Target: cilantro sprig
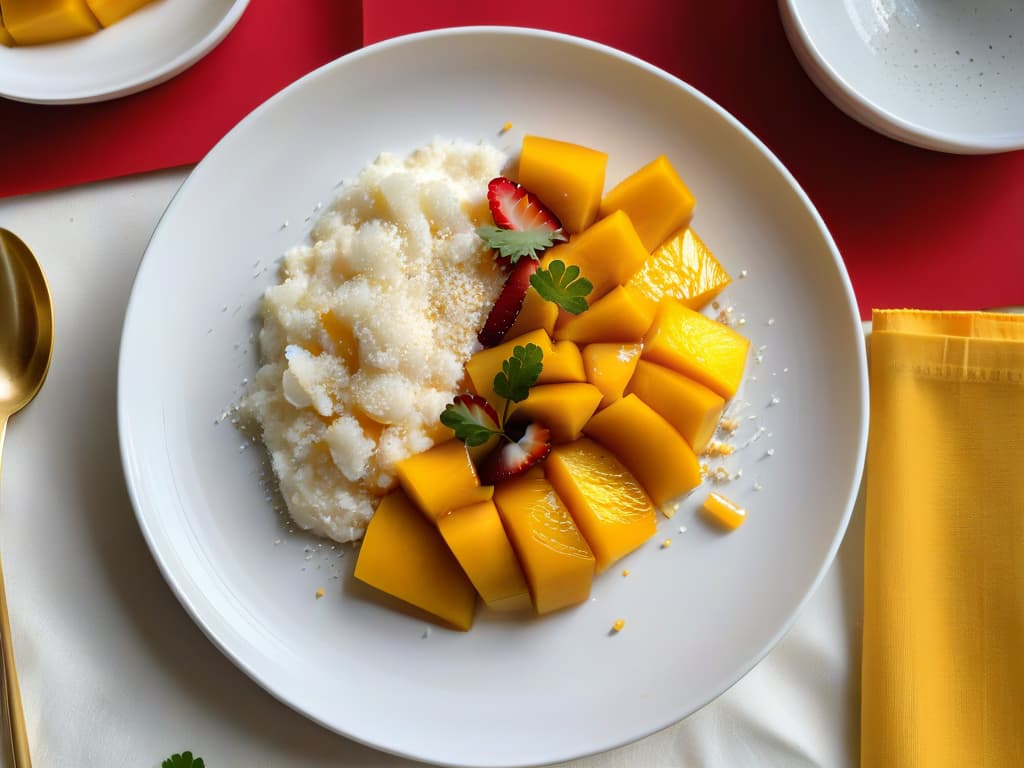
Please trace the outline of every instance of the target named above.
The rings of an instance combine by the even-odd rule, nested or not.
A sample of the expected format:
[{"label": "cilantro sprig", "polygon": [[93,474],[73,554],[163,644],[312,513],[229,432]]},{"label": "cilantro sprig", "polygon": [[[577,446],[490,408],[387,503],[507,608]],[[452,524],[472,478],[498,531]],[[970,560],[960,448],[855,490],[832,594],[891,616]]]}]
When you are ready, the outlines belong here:
[{"label": "cilantro sprig", "polygon": [[206,768],[202,758],[194,758],[191,751],[186,751],[179,754],[175,754],[162,762],[161,768]]},{"label": "cilantro sprig", "polygon": [[530,278],[530,283],[541,297],[556,304],[572,314],[580,314],[589,307],[586,297],[593,291],[593,284],[586,278],[581,276],[580,269],[577,265],[566,266],[564,262],[558,259],[551,261],[547,269],[538,269]]},{"label": "cilantro sprig", "polygon": [[537,344],[529,343],[513,347],[513,355],[502,362],[501,371],[494,376],[493,387],[496,394],[506,400],[500,420],[493,407],[480,395],[459,394],[445,409],[440,416],[441,423],[453,430],[456,438],[462,440],[470,447],[481,445],[495,436],[499,436],[513,443],[505,428],[511,404],[527,399],[530,389],[537,381],[543,369],[543,352]]},{"label": "cilantro sprig", "polygon": [[508,229],[491,225],[477,227],[476,234],[491,248],[497,251],[501,257],[509,259],[511,264],[517,264],[520,258],[527,256],[535,260],[539,260],[539,252],[551,247],[556,243],[566,241],[567,238],[561,229],[553,230],[542,228],[523,230]]}]

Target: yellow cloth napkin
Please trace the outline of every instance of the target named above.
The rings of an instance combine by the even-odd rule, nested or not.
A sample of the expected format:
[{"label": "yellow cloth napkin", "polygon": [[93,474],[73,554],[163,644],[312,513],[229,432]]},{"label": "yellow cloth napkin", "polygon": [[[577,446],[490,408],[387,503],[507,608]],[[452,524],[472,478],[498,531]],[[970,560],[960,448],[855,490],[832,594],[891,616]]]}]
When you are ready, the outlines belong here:
[{"label": "yellow cloth napkin", "polygon": [[867,471],[863,639],[861,764],[866,768],[1021,768],[1024,764],[1024,315],[944,312],[875,311],[870,345],[871,413]]}]

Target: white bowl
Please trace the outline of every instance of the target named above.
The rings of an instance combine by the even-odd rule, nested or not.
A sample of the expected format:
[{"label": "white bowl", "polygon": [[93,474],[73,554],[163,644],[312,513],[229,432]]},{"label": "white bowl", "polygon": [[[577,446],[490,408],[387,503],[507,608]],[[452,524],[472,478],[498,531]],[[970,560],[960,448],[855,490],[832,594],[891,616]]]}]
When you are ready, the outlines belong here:
[{"label": "white bowl", "polygon": [[809,77],[837,107],[866,126],[892,138],[927,149],[964,154],[994,153],[1024,148],[1024,3],[1019,0],[978,0],[972,3],[937,0],[779,0],[782,23],[796,55]]}]

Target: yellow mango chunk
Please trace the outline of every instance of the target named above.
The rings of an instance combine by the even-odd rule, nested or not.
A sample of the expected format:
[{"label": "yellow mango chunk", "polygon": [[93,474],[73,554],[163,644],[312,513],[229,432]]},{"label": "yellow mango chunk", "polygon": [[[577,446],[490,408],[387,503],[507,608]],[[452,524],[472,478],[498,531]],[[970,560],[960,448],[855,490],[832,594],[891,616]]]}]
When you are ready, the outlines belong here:
[{"label": "yellow mango chunk", "polygon": [[578,346],[571,341],[565,340],[553,343],[550,355],[545,357],[543,361],[543,369],[538,379],[538,384],[544,384],[564,382],[584,382],[586,378],[581,354]]},{"label": "yellow mango chunk", "polygon": [[572,441],[579,437],[583,427],[594,413],[602,396],[600,390],[588,383],[559,383],[533,386],[530,390],[527,399],[516,405],[514,413],[517,420],[536,421],[551,429],[551,439],[553,443],[562,443]]},{"label": "yellow mango chunk", "polygon": [[153,0],[86,0],[89,6],[95,16],[104,27],[109,26],[152,1]]},{"label": "yellow mango chunk", "polygon": [[651,326],[657,305],[635,288],[627,286],[618,286],[605,296],[591,304],[587,310],[570,318],[555,331],[555,339],[570,340],[579,344],[595,342],[639,342]]},{"label": "yellow mango chunk", "polygon": [[429,520],[435,521],[448,511],[492,498],[494,490],[492,486],[481,486],[474,466],[463,441],[452,439],[401,461],[396,466],[396,472],[403,489]]},{"label": "yellow mango chunk", "polygon": [[746,521],[746,510],[737,503],[718,493],[712,491],[702,505],[702,511],[705,517],[720,526],[728,530],[735,530]]},{"label": "yellow mango chunk", "polygon": [[546,476],[567,507],[595,556],[597,572],[601,572],[613,563],[634,550],[656,533],[657,523],[655,509],[650,498],[627,468],[606,448],[588,439],[584,438],[568,444],[555,446],[543,466]]},{"label": "yellow mango chunk", "polygon": [[0,13],[0,45],[11,47],[15,45],[15,41],[8,31]]},{"label": "yellow mango chunk", "polygon": [[677,371],[705,385],[726,399],[734,397],[741,381],[749,347],[749,341],[728,327],[686,307],[674,299],[665,298],[659,303],[654,321],[644,341],[643,358]]},{"label": "yellow mango chunk", "polygon": [[603,217],[619,210],[626,211],[648,251],[653,251],[675,230],[688,224],[692,217],[695,199],[666,157],[662,155],[622,181],[606,194],[600,205],[599,215]]},{"label": "yellow mango chunk", "polygon": [[527,289],[521,309],[513,324],[506,334],[506,339],[511,339],[533,330],[544,329],[549,335],[553,333],[559,310],[559,306],[544,299],[532,286]]},{"label": "yellow mango chunk", "polygon": [[583,359],[587,381],[597,387],[602,393],[602,399],[598,407],[603,408],[621,398],[640,360],[641,344],[601,343],[593,343],[584,347],[581,352]]},{"label": "yellow mango chunk", "polygon": [[566,507],[538,466],[524,474],[499,484],[495,491],[494,501],[526,577],[537,614],[543,614],[588,600],[595,567],[594,555]]},{"label": "yellow mango chunk", "polygon": [[504,400],[495,395],[493,387],[494,378],[502,369],[502,363],[511,357],[516,346],[525,346],[530,343],[536,344],[542,351],[543,377],[553,363],[554,352],[550,338],[545,330],[538,329],[507,340],[496,346],[477,352],[466,362],[466,370],[475,392],[494,404],[500,414],[501,410],[498,405],[504,406]]},{"label": "yellow mango chunk", "polygon": [[711,440],[725,407],[725,400],[707,387],[672,370],[646,361],[640,361],[626,391],[636,395],[671,424],[687,442],[695,453],[701,453]]},{"label": "yellow mango chunk", "polygon": [[714,298],[731,282],[731,278],[710,250],[690,227],[677,232],[656,249],[629,282],[655,302],[666,296],[672,297],[694,310],[699,310]]},{"label": "yellow mango chunk", "polygon": [[320,315],[320,322],[325,333],[333,346],[333,352],[342,359],[346,367],[350,372],[354,372],[359,366],[359,343],[349,323],[339,320],[333,311],[328,310]]},{"label": "yellow mango chunk", "polygon": [[547,250],[541,260],[541,268],[548,268],[551,262],[557,259],[563,261],[567,266],[574,265],[579,267],[581,274],[593,284],[593,288],[587,299],[591,305],[615,287],[626,283],[644,263],[649,255],[627,215],[620,211],[602,219],[584,232],[574,237],[568,242]]},{"label": "yellow mango chunk", "polygon": [[604,185],[608,154],[575,144],[527,134],[523,140],[518,173],[518,182],[539,198],[560,220],[564,229],[570,233],[582,232],[593,223],[597,216]]},{"label": "yellow mango chunk", "polygon": [[476,600],[476,591],[435,526],[420,514],[401,491],[395,491],[382,499],[370,521],[360,548],[354,574],[357,579],[429,613],[454,628],[465,631],[472,627]]},{"label": "yellow mango chunk", "polygon": [[18,45],[28,45],[48,43],[93,33],[99,29],[99,24],[84,0],[1,0],[0,7],[3,15],[4,25],[10,35]]},{"label": "yellow mango chunk", "polygon": [[638,480],[656,504],[670,517],[673,512],[668,504],[699,485],[701,481],[699,463],[692,449],[669,423],[635,395],[629,394],[595,414],[583,431],[612,451]]},{"label": "yellow mango chunk", "polygon": [[493,501],[485,501],[448,512],[438,519],[438,530],[477,591],[488,606],[501,609],[523,608],[530,605],[528,587]]}]

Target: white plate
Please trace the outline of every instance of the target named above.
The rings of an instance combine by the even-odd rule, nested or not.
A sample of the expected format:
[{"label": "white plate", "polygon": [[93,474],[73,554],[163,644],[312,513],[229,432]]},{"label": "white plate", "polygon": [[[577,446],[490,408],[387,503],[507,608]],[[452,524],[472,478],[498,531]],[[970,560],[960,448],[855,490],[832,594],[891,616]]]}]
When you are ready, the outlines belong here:
[{"label": "white plate", "polygon": [[112,99],[140,91],[163,82],[185,70],[212,50],[233,28],[248,4],[248,0],[157,0],[93,35],[52,44],[7,48],[0,45],[0,96],[26,102],[60,104],[85,103]]},{"label": "white plate", "polygon": [[[212,641],[267,690],[324,726],[384,750],[439,763],[479,766],[537,764],[604,750],[656,731],[695,711],[734,683],[780,640],[836,553],[858,485],[866,438],[866,371],[861,330],[848,277],[825,226],[791,176],[743,126],[689,86],[626,54],[578,39],[521,29],[471,28],[421,34],[381,43],[327,65],[278,94],[238,125],[200,164],[174,199],[152,238],[135,283],[123,333],[119,375],[120,438],[129,489],[146,539],[172,588]],[[354,561],[302,535],[286,535],[260,484],[260,460],[228,423],[214,424],[257,367],[252,341],[262,289],[276,279],[270,266],[283,251],[306,236],[313,211],[381,150],[408,151],[438,136],[489,140],[512,150],[526,130],[609,150],[611,183],[664,151],[698,196],[696,228],[738,279],[726,294],[764,360],[752,359],[743,396],[752,403],[738,439],[760,438],[729,460],[745,474],[724,489],[750,508],[750,521],[734,535],[719,535],[694,516],[703,487],[657,537],[627,559],[628,579],[616,568],[597,578],[590,603],[539,619],[500,620],[484,612],[470,633],[443,631],[375,601],[347,576]],[[613,636],[609,627],[621,616],[626,630]]]},{"label": "white plate", "polygon": [[846,0],[837,3],[818,0],[779,0],[782,22],[795,54],[810,78],[835,105],[862,124],[896,140],[929,149],[966,154],[1001,152],[1024,148],[1024,5],[996,0],[969,3],[916,0]]}]

